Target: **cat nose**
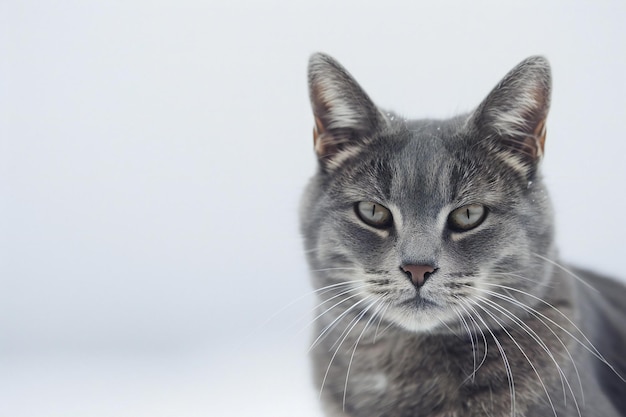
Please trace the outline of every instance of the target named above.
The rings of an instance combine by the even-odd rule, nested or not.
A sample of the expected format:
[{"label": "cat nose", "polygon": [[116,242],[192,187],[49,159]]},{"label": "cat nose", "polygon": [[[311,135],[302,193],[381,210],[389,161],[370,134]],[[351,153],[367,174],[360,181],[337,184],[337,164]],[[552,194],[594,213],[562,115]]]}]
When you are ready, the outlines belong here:
[{"label": "cat nose", "polygon": [[416,287],[421,287],[425,282],[437,269],[429,265],[402,265],[401,270],[406,273]]}]

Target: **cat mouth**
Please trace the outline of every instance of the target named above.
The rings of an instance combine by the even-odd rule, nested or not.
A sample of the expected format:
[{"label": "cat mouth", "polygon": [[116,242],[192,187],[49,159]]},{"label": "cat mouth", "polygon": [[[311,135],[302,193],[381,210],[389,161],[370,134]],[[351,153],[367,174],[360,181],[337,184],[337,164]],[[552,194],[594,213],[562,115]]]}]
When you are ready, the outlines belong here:
[{"label": "cat mouth", "polygon": [[401,302],[400,305],[405,306],[412,308],[423,309],[434,308],[441,307],[436,303],[419,295],[417,295],[407,300]]}]

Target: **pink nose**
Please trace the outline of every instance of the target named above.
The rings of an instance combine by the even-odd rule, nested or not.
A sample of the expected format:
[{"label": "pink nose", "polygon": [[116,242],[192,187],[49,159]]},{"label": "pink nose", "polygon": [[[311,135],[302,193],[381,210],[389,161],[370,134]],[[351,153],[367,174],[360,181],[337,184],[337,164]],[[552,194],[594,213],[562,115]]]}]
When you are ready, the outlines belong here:
[{"label": "pink nose", "polygon": [[411,280],[416,287],[421,287],[434,271],[437,269],[429,265],[404,265],[400,267],[407,275]]}]

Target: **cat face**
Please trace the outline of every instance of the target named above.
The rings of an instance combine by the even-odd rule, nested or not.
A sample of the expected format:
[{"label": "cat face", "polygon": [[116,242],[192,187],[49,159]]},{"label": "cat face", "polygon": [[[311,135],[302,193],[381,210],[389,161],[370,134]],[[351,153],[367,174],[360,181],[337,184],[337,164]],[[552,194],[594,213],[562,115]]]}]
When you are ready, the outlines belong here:
[{"label": "cat face", "polygon": [[411,331],[441,330],[472,309],[479,296],[498,302],[497,293],[512,287],[534,296],[540,296],[551,267],[539,254],[550,253],[552,246],[551,208],[538,169],[545,137],[545,121],[549,104],[550,78],[548,63],[540,57],[529,58],[509,73],[473,113],[446,120],[407,120],[378,109],[347,71],[330,57],[318,54],[310,58],[309,83],[315,120],[314,142],[320,169],[307,188],[301,209],[302,230],[315,286],[319,289],[326,288],[345,301],[339,309],[355,308],[385,311],[384,318]]}]

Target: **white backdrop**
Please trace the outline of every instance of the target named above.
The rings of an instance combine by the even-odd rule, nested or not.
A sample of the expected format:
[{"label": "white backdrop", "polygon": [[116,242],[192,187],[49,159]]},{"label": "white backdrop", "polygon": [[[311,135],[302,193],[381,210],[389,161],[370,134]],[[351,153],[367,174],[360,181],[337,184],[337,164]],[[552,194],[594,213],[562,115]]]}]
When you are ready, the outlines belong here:
[{"label": "white backdrop", "polygon": [[418,2],[298,2],[128,1],[84,1],[48,2],[4,0],[0,10],[0,416],[319,416],[315,390],[310,382],[306,355],[311,298],[297,224],[297,206],[302,187],[315,168],[305,70],[308,56],[319,49],[335,56],[352,72],[377,103],[412,117],[445,117],[475,107],[503,75],[519,61],[532,54],[545,54],[553,64],[554,92],[544,169],[555,202],[561,254],[565,260],[626,279],[624,236],[626,153],[626,7],[624,2]]}]

